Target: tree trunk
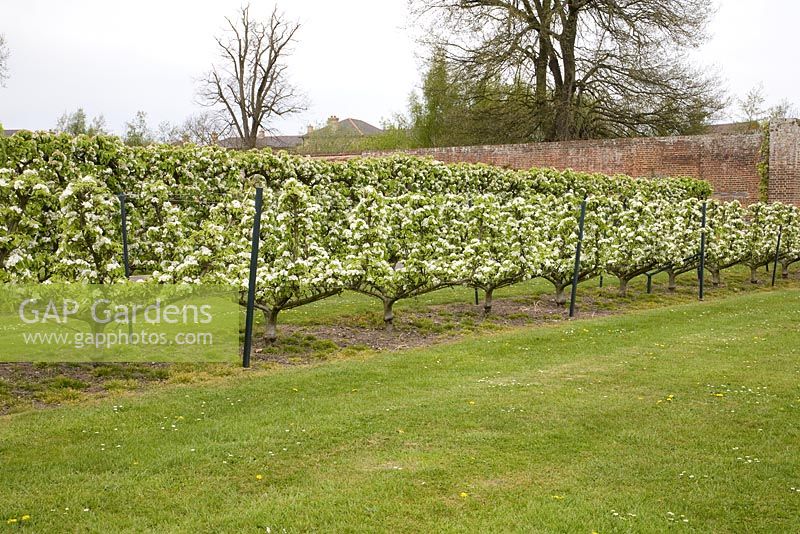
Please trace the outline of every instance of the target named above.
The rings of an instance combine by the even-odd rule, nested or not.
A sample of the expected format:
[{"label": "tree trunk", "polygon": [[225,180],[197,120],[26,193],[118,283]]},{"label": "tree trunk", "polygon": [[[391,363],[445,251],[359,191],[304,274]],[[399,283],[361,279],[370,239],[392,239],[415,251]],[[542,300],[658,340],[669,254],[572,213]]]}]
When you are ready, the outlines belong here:
[{"label": "tree trunk", "polygon": [[575,135],[574,120],[574,99],[576,87],[576,66],[575,45],[578,31],[579,9],[570,4],[558,40],[561,53],[561,72],[558,72],[558,59],[554,53],[551,57],[551,71],[554,76],[555,87],[554,96],[555,111],[554,130],[554,140],[558,141],[573,139]]},{"label": "tree trunk", "polygon": [[548,64],[551,53],[551,39],[539,38],[539,53],[534,63],[535,67],[535,99],[537,112],[544,114],[548,111],[548,107],[547,103],[548,95],[547,79],[548,75]]},{"label": "tree trunk", "polygon": [[555,295],[555,301],[557,305],[562,305],[566,303],[566,295],[564,291],[566,285],[560,284],[554,284],[556,292]]},{"label": "tree trunk", "polygon": [[756,284],[759,282],[757,274],[757,267],[751,267],[750,269],[751,273],[750,277],[750,281],[752,284]]},{"label": "tree trunk", "polygon": [[554,130],[553,139],[557,141],[571,140],[573,137],[573,121],[572,96],[565,88],[562,93],[556,97],[555,108]]},{"label": "tree trunk", "polygon": [[269,343],[275,342],[277,338],[277,320],[280,309],[271,308],[269,312],[264,311],[264,315],[266,323],[265,326],[265,341]]},{"label": "tree trunk", "polygon": [[626,278],[620,277],[619,280],[619,290],[618,292],[620,297],[626,297],[627,295],[627,288],[629,280]]},{"label": "tree trunk", "polygon": [[485,290],[484,313],[484,315],[489,315],[492,309],[492,301],[493,287]]},{"label": "tree trunk", "polygon": [[672,292],[676,290],[677,285],[676,280],[677,275],[675,273],[673,269],[669,269],[667,270],[668,278],[668,290]]},{"label": "tree trunk", "polygon": [[785,261],[781,261],[782,270],[781,275],[782,279],[788,279],[789,277],[789,263]]},{"label": "tree trunk", "polygon": [[713,269],[711,270],[712,280],[712,285],[716,287],[720,285],[721,281],[721,277],[720,270],[718,269]]},{"label": "tree trunk", "polygon": [[389,299],[383,299],[384,317],[384,323],[387,331],[393,331],[393,321],[394,317],[393,310],[393,305],[395,302],[395,300]]}]

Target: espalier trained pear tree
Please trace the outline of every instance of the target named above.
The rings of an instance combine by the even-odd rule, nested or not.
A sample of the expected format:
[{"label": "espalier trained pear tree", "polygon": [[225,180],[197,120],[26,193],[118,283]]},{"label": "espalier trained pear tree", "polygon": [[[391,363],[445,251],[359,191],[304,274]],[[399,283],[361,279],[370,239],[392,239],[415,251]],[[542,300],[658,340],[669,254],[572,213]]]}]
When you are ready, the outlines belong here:
[{"label": "espalier trained pear tree", "polygon": [[793,206],[777,203],[771,204],[757,203],[750,206],[748,210],[749,221],[744,234],[744,254],[741,263],[751,268],[751,283],[758,283],[757,268],[767,266],[774,258],[776,248],[775,237],[781,228],[789,225],[792,218],[792,212],[797,211]]},{"label": "espalier trained pear tree", "polygon": [[456,195],[447,198],[445,206],[448,235],[446,239],[451,246],[452,254],[451,262],[456,274],[452,277],[461,283],[484,291],[484,313],[491,313],[493,291],[535,276],[540,267],[538,263],[541,253],[538,246],[542,244],[541,228],[537,223],[536,215],[539,204],[532,199],[514,198],[502,203],[496,194]]},{"label": "espalier trained pear tree", "polygon": [[718,286],[721,282],[721,271],[734,266],[743,262],[747,252],[747,243],[745,237],[748,230],[748,210],[737,201],[727,203],[710,200],[707,204],[707,230],[708,240],[706,250],[706,267],[712,275],[712,283]]},{"label": "espalier trained pear tree", "polygon": [[789,274],[789,267],[793,264],[800,261],[800,210],[790,209],[784,215],[781,249],[784,253],[780,259],[782,271],[782,278],[788,278]]},{"label": "espalier trained pear tree", "polygon": [[353,211],[353,216],[350,220],[350,257],[356,259],[357,275],[351,289],[382,301],[384,313],[384,321],[388,328],[393,328],[393,306],[398,300],[414,297],[447,286],[458,278],[457,265],[454,261],[454,243],[446,238],[449,221],[445,217],[447,204],[441,195],[426,195],[418,193],[410,193],[388,198],[369,187],[362,191],[363,197]]},{"label": "espalier trained pear tree", "polygon": [[[125,195],[131,269],[149,284],[222,284],[237,287],[243,304],[247,290],[256,186],[264,187],[256,283],[256,307],[264,313],[265,339],[276,339],[278,313],[350,290],[369,295],[382,303],[386,325],[392,327],[395,302],[448,286],[463,285],[484,290],[484,313],[491,313],[494,290],[539,276],[554,284],[556,302],[566,302],[565,288],[571,287],[581,201],[587,202],[579,282],[607,273],[618,277],[623,296],[631,279],[654,269],[668,272],[672,288],[677,275],[699,268],[699,235],[706,233],[705,265],[715,284],[721,283],[721,271],[737,264],[749,265],[753,273],[775,258],[778,229],[783,235],[778,257],[784,271],[800,259],[800,214],[796,207],[780,204],[742,205],[711,200],[709,184],[689,178],[644,179],[541,169],[518,171],[474,164],[451,165],[403,155],[329,162],[264,151],[235,152],[216,147],[154,145],[132,148],[113,138],[23,132],[0,140],[0,281],[7,283],[94,283],[125,286],[119,195]],[[707,206],[707,227],[701,228],[702,204]]]},{"label": "espalier trained pear tree", "polygon": [[[563,305],[566,301],[565,288],[572,286],[575,252],[579,236],[578,214],[582,196],[569,192],[559,196],[550,195],[539,199],[539,209],[535,211],[536,223],[542,230],[540,247],[541,253],[535,259],[536,268],[535,273],[554,284],[556,302]],[[593,278],[601,273],[601,253],[604,238],[603,231],[604,227],[601,197],[588,197],[587,204],[581,264],[578,279],[579,283]]]}]

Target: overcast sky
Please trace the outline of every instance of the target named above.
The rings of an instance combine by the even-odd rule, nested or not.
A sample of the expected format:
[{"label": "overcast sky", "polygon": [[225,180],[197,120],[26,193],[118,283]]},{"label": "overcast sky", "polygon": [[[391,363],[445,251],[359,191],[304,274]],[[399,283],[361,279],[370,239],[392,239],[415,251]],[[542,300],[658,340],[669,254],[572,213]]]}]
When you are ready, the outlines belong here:
[{"label": "overcast sky", "polygon": [[[0,33],[5,33],[11,52],[8,87],[0,89],[0,121],[6,129],[50,129],[62,113],[83,107],[90,116],[103,113],[110,128],[119,134],[138,110],[145,110],[153,127],[162,121],[178,122],[200,110],[194,99],[196,81],[217,57],[213,36],[220,33],[224,17],[234,14],[242,0],[138,0],[132,3],[101,0],[3,0],[0,4]],[[407,12],[406,0],[284,0],[278,5],[302,24],[291,66],[291,80],[303,89],[311,102],[308,111],[276,125],[282,133],[301,133],[307,124],[320,124],[330,115],[359,118],[379,126],[381,119],[405,110],[409,93],[419,85],[420,50],[416,47]],[[697,55],[707,67],[718,69],[731,95],[738,96],[762,82],[770,104],[786,99],[800,106],[800,71],[797,67],[796,24],[800,17],[800,3],[795,0],[718,0],[719,9],[710,27],[712,39]],[[273,4],[271,0],[251,0],[255,14],[267,15]]]}]

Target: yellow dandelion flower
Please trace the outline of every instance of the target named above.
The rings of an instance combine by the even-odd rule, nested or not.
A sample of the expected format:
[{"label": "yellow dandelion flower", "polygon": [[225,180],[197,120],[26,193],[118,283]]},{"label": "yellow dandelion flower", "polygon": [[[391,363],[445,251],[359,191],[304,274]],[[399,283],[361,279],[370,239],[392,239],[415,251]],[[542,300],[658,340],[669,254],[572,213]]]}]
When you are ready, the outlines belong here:
[{"label": "yellow dandelion flower", "polygon": [[26,514],[27,515],[23,515],[21,518],[22,521],[26,521],[30,520],[31,516]]},{"label": "yellow dandelion flower", "polygon": [[564,498],[564,496],[560,495],[553,495],[552,498],[556,500],[563,500]]},{"label": "yellow dandelion flower", "polygon": [[470,401],[469,402],[470,405],[474,405],[476,404],[475,401],[472,400]]},{"label": "yellow dandelion flower", "polygon": [[261,480],[263,479],[263,475],[261,474],[257,474],[255,478],[257,479],[255,480]]},{"label": "yellow dandelion flower", "polygon": [[7,520],[7,524],[9,524],[9,525],[17,523],[18,520],[15,518],[10,518]]},{"label": "yellow dandelion flower", "polygon": [[462,492],[458,495],[462,498],[464,498],[468,497],[468,493],[464,492]]}]

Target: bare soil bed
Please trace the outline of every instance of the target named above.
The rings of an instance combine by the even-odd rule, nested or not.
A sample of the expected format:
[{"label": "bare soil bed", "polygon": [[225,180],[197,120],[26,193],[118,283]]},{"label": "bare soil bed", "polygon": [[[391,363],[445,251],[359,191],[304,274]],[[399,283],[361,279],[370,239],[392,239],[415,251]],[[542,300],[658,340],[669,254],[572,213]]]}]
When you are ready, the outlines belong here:
[{"label": "bare soil bed", "polygon": [[[302,326],[288,325],[279,327],[279,339],[273,343],[266,342],[257,332],[254,342],[255,358],[259,360],[287,364],[305,363],[327,353],[340,349],[371,350],[400,350],[427,346],[456,338],[461,335],[477,331],[487,331],[519,326],[552,324],[568,319],[568,308],[555,303],[552,298],[530,298],[495,299],[490,314],[484,313],[482,304],[463,303],[429,306],[419,309],[405,310],[395,315],[393,327],[388,328],[377,314],[362,316],[343,317],[331,324],[307,325]],[[583,297],[581,318],[588,318],[612,314],[610,310],[598,305],[599,300]]]}]

